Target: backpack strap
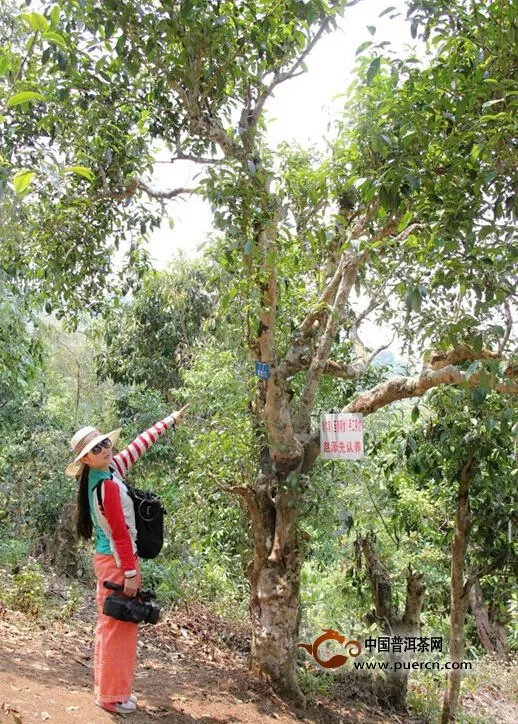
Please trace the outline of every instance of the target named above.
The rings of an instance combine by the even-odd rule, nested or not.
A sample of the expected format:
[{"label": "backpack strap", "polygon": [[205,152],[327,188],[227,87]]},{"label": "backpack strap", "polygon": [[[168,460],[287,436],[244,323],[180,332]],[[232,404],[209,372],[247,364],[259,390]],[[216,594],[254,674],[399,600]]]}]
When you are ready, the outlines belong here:
[{"label": "backpack strap", "polygon": [[94,486],[93,490],[96,491],[97,499],[99,508],[104,515],[104,508],[102,503],[102,499],[101,486],[103,482],[103,480],[101,480]]},{"label": "backpack strap", "polygon": [[[98,504],[99,508],[104,515],[104,509],[103,505],[102,500],[101,486],[105,479],[101,479],[94,487],[93,490],[96,492]],[[110,473],[110,478],[106,478],[109,479],[113,479],[111,470]]]}]

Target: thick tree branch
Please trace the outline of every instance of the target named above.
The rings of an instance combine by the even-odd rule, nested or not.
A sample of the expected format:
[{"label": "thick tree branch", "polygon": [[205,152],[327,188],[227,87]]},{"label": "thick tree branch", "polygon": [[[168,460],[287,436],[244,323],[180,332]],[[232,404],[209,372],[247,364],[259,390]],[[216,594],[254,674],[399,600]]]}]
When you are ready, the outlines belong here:
[{"label": "thick tree branch", "polygon": [[[264,382],[259,382],[258,394],[260,412],[268,431],[270,454],[279,471],[288,472],[296,468],[303,456],[302,446],[295,437],[286,392],[285,369],[278,364],[275,342],[275,331],[277,308],[277,268],[275,256],[277,227],[279,210],[277,210],[272,221],[259,230],[257,237],[257,244],[261,254],[260,277],[259,286],[261,294],[261,304],[257,340],[252,349],[258,351],[260,361],[268,363],[270,367],[270,377]],[[269,194],[268,187],[264,191]]]},{"label": "thick tree branch", "polygon": [[485,349],[476,352],[472,347],[466,344],[462,344],[446,351],[435,351],[431,353],[430,357],[425,366],[433,370],[438,370],[450,365],[456,364],[459,362],[468,360],[472,361],[486,359],[500,359],[500,353]]},{"label": "thick tree branch", "polygon": [[481,566],[475,569],[467,578],[464,584],[463,591],[463,596],[468,597],[470,590],[476,581],[488,575],[498,568],[501,567],[505,560],[505,553],[501,553],[484,566]]},{"label": "thick tree branch", "polygon": [[296,512],[294,508],[290,508],[290,503],[291,495],[287,491],[283,491],[277,494],[275,501],[275,507],[276,517],[274,538],[271,551],[267,559],[272,562],[278,562],[283,560],[285,556],[285,549],[292,536],[292,529],[296,519]]},{"label": "thick tree branch", "polygon": [[[333,360],[328,360],[323,370],[323,375],[344,379],[358,379],[363,375],[370,365],[377,354],[388,347],[390,343],[379,348],[368,357],[365,361],[361,361],[346,365],[343,365]],[[291,377],[301,370],[310,368],[310,354],[308,349],[303,347],[297,349],[297,354],[290,357],[285,363],[285,367],[288,377]]]},{"label": "thick tree branch", "polygon": [[[341,254],[336,268],[330,280],[322,292],[318,300],[307,314],[293,338],[292,343],[293,346],[299,346],[301,337],[305,338],[311,335],[316,323],[324,323],[329,313],[329,306],[331,302],[335,297],[342,277],[345,262],[348,251]],[[367,210],[365,214],[358,219],[348,237],[349,242],[358,238],[362,233],[376,212],[377,206],[373,202]],[[339,226],[337,232],[337,245],[341,246],[345,236],[343,227]],[[345,216],[345,213],[340,208],[340,215]],[[286,356],[289,357],[291,350],[291,345]]]},{"label": "thick tree branch", "polygon": [[[343,408],[342,412],[360,412],[365,415],[370,414],[394,401],[414,397],[420,397],[428,390],[443,384],[459,385],[465,383],[473,387],[479,384],[479,374],[474,374],[467,378],[466,373],[453,365],[449,365],[433,371],[425,369],[416,377],[404,377],[398,376],[371,389],[361,394]],[[499,381],[489,380],[490,388],[496,391],[509,394],[518,394],[518,382],[511,381],[506,384]],[[511,377],[518,377],[518,371],[510,369]]]},{"label": "thick tree branch", "polygon": [[266,546],[266,540],[264,526],[255,491],[253,487],[245,484],[241,485],[228,486],[220,484],[217,478],[209,470],[208,474],[215,482],[218,488],[223,491],[241,497],[245,503],[251,518],[251,523],[252,535],[254,539],[256,554],[262,560],[266,559],[268,552]]},{"label": "thick tree branch", "polygon": [[343,272],[344,257],[342,256],[333,276],[321,294],[317,302],[306,316],[299,328],[298,335],[304,337],[308,337],[312,329],[323,313],[327,312],[327,307],[336,294]]},{"label": "thick tree branch", "polygon": [[299,405],[294,427],[299,432],[309,430],[310,420],[310,413],[313,406],[317,391],[319,382],[329,358],[331,348],[338,329],[342,322],[345,312],[345,306],[351,290],[354,284],[358,270],[358,258],[354,251],[348,250],[343,254],[342,274],[332,309],[327,318],[327,322],[316,351],[311,360],[308,372],[306,385],[299,399]]},{"label": "thick tree branch", "polygon": [[145,192],[150,197],[158,199],[170,199],[183,194],[188,194],[190,195],[199,193],[198,189],[194,188],[187,188],[181,187],[170,190],[163,190],[153,189],[143,182],[139,181],[137,185],[138,189]]},{"label": "thick tree branch", "polygon": [[[445,384],[459,385],[465,383],[471,386],[475,386],[479,383],[480,375],[475,373],[466,380],[466,373],[453,365],[449,365],[433,371],[429,366],[424,366],[420,374],[413,377],[407,377],[397,376],[359,395],[342,409],[342,412],[360,412],[365,416],[370,414],[395,401],[424,395],[429,389]],[[305,455],[301,472],[306,473],[310,470],[320,453],[320,432],[319,427],[309,435],[299,435],[304,444]],[[518,367],[509,361],[505,374],[510,381],[506,383],[495,379],[486,380],[492,390],[506,394],[518,394]],[[471,350],[467,349],[465,353],[469,354]],[[455,356],[452,349],[451,358]]]},{"label": "thick tree branch", "polygon": [[225,157],[239,160],[246,161],[244,150],[231,139],[226,132],[219,118],[216,117],[206,111],[201,109],[195,97],[195,92],[191,94],[185,90],[181,84],[174,80],[170,81],[172,89],[176,92],[183,104],[189,119],[189,130],[194,136],[198,136],[207,140],[211,140],[219,146]]},{"label": "thick tree branch", "polygon": [[[394,337],[389,342],[379,347],[370,354],[367,353],[352,364],[344,365],[332,360],[328,360],[323,370],[324,375],[345,379],[358,379],[365,373],[372,363],[376,356],[391,345]],[[291,357],[286,361],[286,369],[289,376],[296,374],[300,370],[309,368],[310,364],[310,354],[308,348],[301,347],[297,349],[298,354]]]},{"label": "thick tree branch", "polygon": [[[414,223],[405,228],[401,233],[394,237],[387,239],[387,245],[391,247],[396,247],[414,233],[419,230],[425,228],[421,223]],[[388,236],[395,228],[399,218],[391,219],[382,229],[373,236],[371,242],[378,241]],[[371,256],[372,250],[369,245],[359,258],[363,264]]]},{"label": "thick tree branch", "polygon": [[174,156],[172,156],[168,161],[162,160],[158,160],[153,163],[158,164],[172,164],[177,161],[190,161],[196,163],[207,165],[219,165],[225,162],[225,158],[217,158],[199,157],[193,154],[178,153]]},{"label": "thick tree branch", "polygon": [[198,193],[198,189],[181,187],[170,190],[162,190],[153,189],[141,180],[133,179],[125,189],[115,190],[117,189],[104,189],[92,197],[92,201],[109,200],[124,201],[132,197],[139,190],[143,191],[153,198],[160,199],[171,199],[183,194],[194,194]]},{"label": "thick tree branch", "polygon": [[132,179],[125,189],[111,189],[107,188],[103,181],[103,190],[91,197],[93,201],[113,199],[111,200],[123,201],[131,197],[136,193],[138,186],[138,179]]}]

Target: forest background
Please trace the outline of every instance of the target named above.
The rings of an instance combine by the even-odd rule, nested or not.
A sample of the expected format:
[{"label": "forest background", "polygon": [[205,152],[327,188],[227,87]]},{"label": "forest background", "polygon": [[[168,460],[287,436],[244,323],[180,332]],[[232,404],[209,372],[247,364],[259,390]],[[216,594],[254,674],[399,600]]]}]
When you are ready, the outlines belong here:
[{"label": "forest background", "polygon": [[[195,598],[252,623],[251,660],[286,698],[299,703],[330,679],[302,666],[306,659],[297,644],[330,627],[359,639],[404,630],[444,637],[451,660],[474,659],[487,674],[485,653],[508,662],[517,646],[516,608],[516,340],[513,316],[516,298],[516,10],[511,2],[409,2],[406,6],[411,37],[420,40],[419,51],[391,47],[390,38],[377,35],[375,12],[356,54],[356,75],[322,145],[270,144],[264,110],[303,70],[313,48],[348,13],[347,2],[180,2],[160,10],[152,3],[70,3],[43,5],[6,3],[0,26],[2,122],[0,428],[0,552],[5,570],[4,603],[40,614],[45,608],[45,575],[49,565],[87,583],[91,578],[89,552],[72,544],[69,524],[76,483],[64,477],[68,438],[83,423],[110,430],[122,423],[126,440],[189,400],[189,422],[174,438],[161,441],[138,466],[137,484],[160,492],[169,511],[167,543],[160,560],[145,565],[146,580],[169,603]],[[152,270],[146,243],[171,209],[165,202],[199,195],[211,204],[215,231],[196,259],[177,258],[168,270]],[[363,411],[366,421],[366,457],[356,464],[320,460],[318,422],[321,411]],[[401,708],[409,702],[425,716],[438,718],[444,673],[417,676],[407,695],[407,675],[378,682],[382,706]],[[200,168],[188,187],[157,188],[156,155]],[[441,718],[454,718],[462,679],[449,675]],[[365,327],[392,333],[397,354],[387,354],[388,343],[366,344]],[[255,361],[269,362],[272,376],[264,383],[253,374]],[[390,19],[399,10],[386,7],[381,14]]]}]

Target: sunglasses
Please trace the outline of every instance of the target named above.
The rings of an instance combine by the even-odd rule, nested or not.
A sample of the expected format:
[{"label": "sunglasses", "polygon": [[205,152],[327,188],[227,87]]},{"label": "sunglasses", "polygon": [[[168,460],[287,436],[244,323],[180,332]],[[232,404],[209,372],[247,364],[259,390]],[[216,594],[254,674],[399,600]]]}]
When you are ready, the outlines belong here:
[{"label": "sunglasses", "polygon": [[106,438],[99,443],[92,447],[90,451],[91,452],[95,455],[97,455],[101,452],[103,448],[108,449],[112,447],[112,441],[108,438]]}]

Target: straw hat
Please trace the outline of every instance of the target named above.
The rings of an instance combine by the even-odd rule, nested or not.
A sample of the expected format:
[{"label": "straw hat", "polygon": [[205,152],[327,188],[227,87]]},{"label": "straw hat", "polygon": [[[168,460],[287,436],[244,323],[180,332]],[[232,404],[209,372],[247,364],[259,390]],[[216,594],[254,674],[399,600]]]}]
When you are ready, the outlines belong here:
[{"label": "straw hat", "polygon": [[86,454],[101,441],[108,438],[112,441],[112,444],[116,444],[121,432],[122,427],[106,434],[102,434],[94,426],[85,426],[74,435],[70,441],[70,446],[76,459],[66,467],[65,474],[72,477],[76,477],[83,467],[81,459]]}]

